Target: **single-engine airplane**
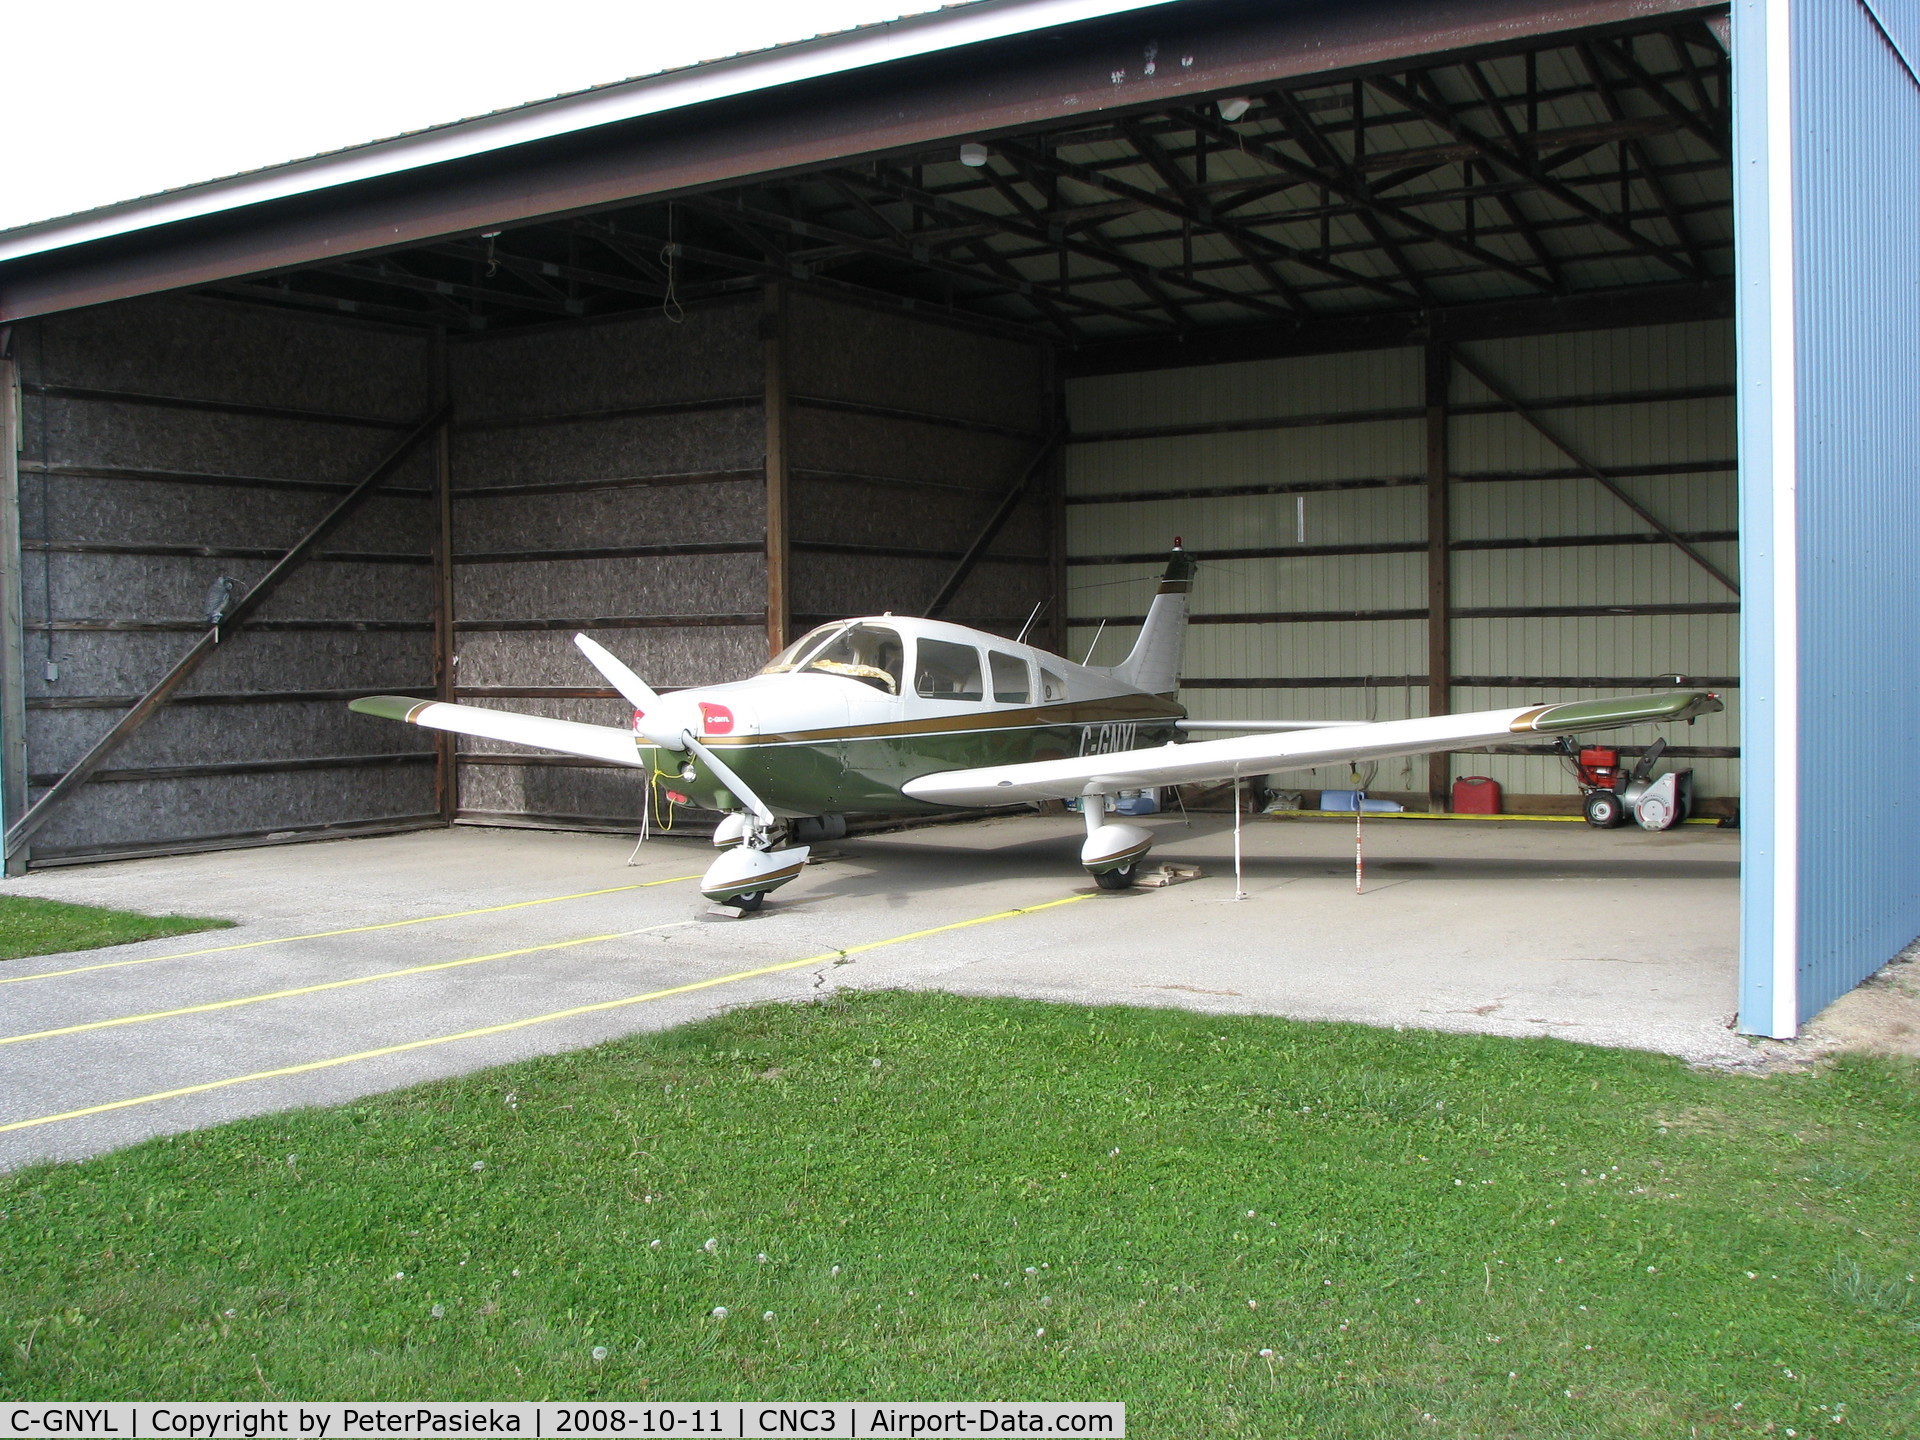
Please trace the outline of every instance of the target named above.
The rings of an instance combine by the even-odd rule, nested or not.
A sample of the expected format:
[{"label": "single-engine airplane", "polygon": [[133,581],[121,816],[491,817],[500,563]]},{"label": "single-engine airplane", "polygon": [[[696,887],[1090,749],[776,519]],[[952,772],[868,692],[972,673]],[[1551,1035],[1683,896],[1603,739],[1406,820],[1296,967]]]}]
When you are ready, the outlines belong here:
[{"label": "single-engine airplane", "polygon": [[[1111,668],[1084,665],[997,635],[937,620],[885,614],[824,624],[795,641],[750,679],[658,694],[616,657],[583,633],[574,642],[634,711],[632,730],[404,697],[370,696],[349,703],[363,713],[665,773],[674,794],[724,814],[712,840],[725,850],[701,878],[707,899],[749,911],[802,871],[813,843],[840,838],[847,813],[914,814],[1079,798],[1087,823],[1080,861],[1103,889],[1131,886],[1154,834],[1107,815],[1121,792],[1443,750],[1474,749],[1526,735],[1560,735],[1690,719],[1724,708],[1714,692],[1674,692],[1377,722],[1193,720],[1176,701],[1195,560],[1177,542],[1131,654]],[[1211,731],[1255,732],[1183,744],[1185,735]]]}]

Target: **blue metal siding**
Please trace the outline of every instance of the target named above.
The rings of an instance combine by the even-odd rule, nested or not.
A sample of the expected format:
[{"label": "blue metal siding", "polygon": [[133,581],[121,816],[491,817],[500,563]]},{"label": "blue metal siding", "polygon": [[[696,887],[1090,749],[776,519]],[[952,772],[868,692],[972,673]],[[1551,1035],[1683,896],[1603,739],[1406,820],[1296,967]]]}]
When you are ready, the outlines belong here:
[{"label": "blue metal siding", "polygon": [[[1783,588],[1776,530],[1786,529],[1790,548],[1791,519],[1775,515],[1777,487],[1791,482],[1790,466],[1776,465],[1773,426],[1777,374],[1771,362],[1776,342],[1772,217],[1778,177],[1771,162],[1776,134],[1765,98],[1771,65],[1785,61],[1770,52],[1766,8],[1784,0],[1738,0],[1733,9],[1734,188],[1736,257],[1737,440],[1740,481],[1739,523],[1742,594],[1741,640],[1743,797],[1739,1025],[1746,1033],[1791,1033],[1791,1016],[1774,1003],[1779,975],[1775,956],[1792,931],[1793,878],[1781,872],[1792,864],[1795,786],[1782,786],[1783,767],[1791,780],[1793,671],[1778,655],[1778,623],[1790,624],[1795,603],[1789,575]],[[1792,406],[1789,392],[1778,403]]]},{"label": "blue metal siding", "polygon": [[1865,0],[1867,7],[1903,58],[1909,70],[1920,77],[1920,0]]},{"label": "blue metal siding", "polygon": [[1803,1021],[1885,963],[1920,932],[1920,597],[1913,582],[1920,553],[1920,95],[1920,87],[1863,0],[1794,0],[1791,22],[1795,148],[1794,164],[1799,616],[1799,855],[1798,1014]]}]

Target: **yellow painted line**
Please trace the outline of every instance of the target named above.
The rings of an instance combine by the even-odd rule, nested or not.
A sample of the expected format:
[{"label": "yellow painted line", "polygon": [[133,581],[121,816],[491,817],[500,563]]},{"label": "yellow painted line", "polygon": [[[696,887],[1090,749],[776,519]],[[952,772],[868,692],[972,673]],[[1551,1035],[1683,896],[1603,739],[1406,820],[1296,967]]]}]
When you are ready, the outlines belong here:
[{"label": "yellow painted line", "polygon": [[700,879],[699,875],[687,875],[538,899],[405,920],[211,947],[188,952],[99,963],[55,971],[16,976],[0,976],[0,985],[56,978],[78,974],[191,958],[309,940],[397,928],[558,903]]},{"label": "yellow painted line", "polygon": [[[1367,811],[1366,820],[1489,821],[1511,821],[1573,823],[1586,823],[1584,815],[1486,814],[1450,812],[1436,814],[1427,811],[1383,812]],[[1274,820],[1301,819],[1352,819],[1354,811],[1303,811],[1264,813],[1262,818]],[[1713,817],[1692,817],[1681,824],[1719,826],[1722,821]]]},{"label": "yellow painted line", "polygon": [[495,960],[598,943],[694,923],[690,919],[627,932],[616,932],[404,968],[397,970],[153,1012],[111,1018],[0,1038],[0,1046],[223,1010],[285,998],[347,988],[380,981],[464,967]]},{"label": "yellow painted line", "polygon": [[0,1134],[203,1093],[256,1081],[293,1076],[449,1043],[492,1036],[563,1019],[604,1012],[836,960],[938,934],[1047,910],[1093,898],[1091,894],[1078,894],[1038,905],[1021,907],[789,961],[612,1000],[583,1005],[503,1023],[153,1093],[1,1125]]}]

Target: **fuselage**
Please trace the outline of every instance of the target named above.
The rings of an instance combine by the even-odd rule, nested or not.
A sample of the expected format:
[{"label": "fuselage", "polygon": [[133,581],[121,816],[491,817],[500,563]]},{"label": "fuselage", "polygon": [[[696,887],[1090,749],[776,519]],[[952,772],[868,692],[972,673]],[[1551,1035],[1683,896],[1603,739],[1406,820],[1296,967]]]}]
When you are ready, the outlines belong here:
[{"label": "fuselage", "polygon": [[[666,703],[772,810],[789,818],[842,812],[931,813],[947,807],[914,800],[900,793],[905,782],[938,771],[1063,758],[1166,743],[1186,711],[1169,697],[1144,694],[1099,671],[1033,647],[948,622],[887,615],[841,621],[808,632],[751,679],[672,692]],[[690,777],[670,786],[710,809],[735,809],[717,780],[687,756],[642,746],[662,770]]]}]

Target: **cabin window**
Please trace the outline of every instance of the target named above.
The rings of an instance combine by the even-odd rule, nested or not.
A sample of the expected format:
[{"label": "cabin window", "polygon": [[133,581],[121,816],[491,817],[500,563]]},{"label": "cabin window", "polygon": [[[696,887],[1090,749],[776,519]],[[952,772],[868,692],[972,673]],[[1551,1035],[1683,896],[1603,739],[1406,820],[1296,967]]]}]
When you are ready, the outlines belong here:
[{"label": "cabin window", "polygon": [[904,645],[898,632],[889,626],[863,623],[849,626],[805,661],[801,668],[804,672],[830,674],[858,680],[890,695],[900,695],[904,664]]},{"label": "cabin window", "polygon": [[979,701],[984,697],[979,651],[971,646],[924,638],[918,642],[916,689],[920,696],[946,700]]},{"label": "cabin window", "polygon": [[1040,670],[1042,698],[1045,703],[1063,702],[1068,698],[1065,681],[1058,675],[1044,668]]},{"label": "cabin window", "polygon": [[989,658],[994,700],[998,703],[1027,704],[1032,696],[1028,665],[1025,659],[996,651],[989,651]]}]

